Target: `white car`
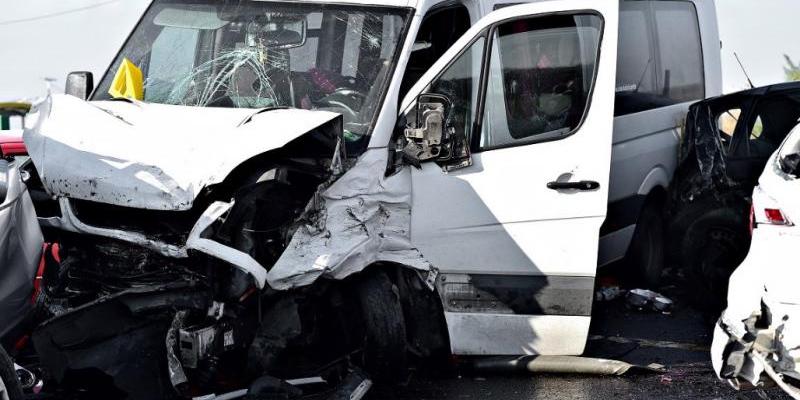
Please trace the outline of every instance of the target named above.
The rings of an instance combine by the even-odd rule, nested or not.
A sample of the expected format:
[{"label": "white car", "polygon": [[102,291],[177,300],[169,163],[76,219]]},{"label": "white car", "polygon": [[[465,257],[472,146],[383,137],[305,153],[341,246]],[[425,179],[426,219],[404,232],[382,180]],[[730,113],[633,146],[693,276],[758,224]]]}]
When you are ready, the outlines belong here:
[{"label": "white car", "polygon": [[712,361],[718,376],[738,388],[748,384],[755,385],[770,378],[796,399],[800,397],[797,387],[800,380],[800,293],[796,288],[800,273],[797,269],[797,250],[800,244],[800,200],[800,124],[789,135],[781,147],[770,159],[754,191],[752,216],[753,236],[749,254],[730,279],[728,295],[728,307],[723,313],[715,329],[712,351]]}]

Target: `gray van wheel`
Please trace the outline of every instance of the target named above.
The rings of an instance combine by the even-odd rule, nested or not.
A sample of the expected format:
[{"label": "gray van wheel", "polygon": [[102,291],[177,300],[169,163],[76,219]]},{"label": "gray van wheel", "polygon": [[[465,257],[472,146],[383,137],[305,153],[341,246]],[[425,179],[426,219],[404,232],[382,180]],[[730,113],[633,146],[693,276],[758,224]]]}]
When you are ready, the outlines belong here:
[{"label": "gray van wheel", "polygon": [[644,207],[639,217],[636,228],[626,258],[628,270],[634,274],[637,282],[654,289],[659,285],[664,267],[665,254],[664,241],[664,223],[657,203],[650,203]]},{"label": "gray van wheel", "polygon": [[10,358],[2,347],[0,345],[0,400],[20,400],[24,398],[21,386],[14,369],[14,365]]}]

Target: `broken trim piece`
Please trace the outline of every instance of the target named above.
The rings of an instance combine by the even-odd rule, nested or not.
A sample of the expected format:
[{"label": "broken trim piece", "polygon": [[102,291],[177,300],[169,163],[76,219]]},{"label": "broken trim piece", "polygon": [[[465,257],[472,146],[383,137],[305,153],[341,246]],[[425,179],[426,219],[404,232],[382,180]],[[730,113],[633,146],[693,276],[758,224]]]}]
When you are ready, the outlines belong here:
[{"label": "broken trim piece", "polygon": [[188,255],[184,247],[173,245],[163,242],[151,239],[140,233],[126,231],[114,229],[102,228],[88,225],[79,220],[72,209],[68,199],[64,198],[59,198],[59,205],[62,217],[39,218],[41,226],[56,228],[75,233],[87,234],[116,239],[136,244],[155,251],[166,256],[176,258],[187,258]]},{"label": "broken trim piece", "polygon": [[622,361],[574,356],[533,355],[514,358],[501,357],[474,361],[473,368],[480,371],[503,373],[510,372],[547,373],[580,374],[607,376],[621,376],[634,371],[657,373],[664,373],[663,366],[659,364],[652,364],[644,366],[630,364]]},{"label": "broken trim piece", "polygon": [[214,202],[202,215],[191,231],[186,244],[186,249],[192,249],[224,261],[245,272],[254,277],[257,288],[262,289],[265,287],[267,278],[267,270],[249,255],[236,249],[224,245],[211,239],[203,238],[202,234],[215,222],[224,214],[230,210],[234,203]]},{"label": "broken trim piece", "polygon": [[151,239],[140,233],[91,226],[80,221],[73,211],[68,199],[60,197],[59,202],[62,217],[40,218],[41,226],[56,228],[75,233],[86,234],[115,239],[135,244],[150,249],[168,257],[177,258],[187,258],[189,249],[197,251],[215,257],[228,263],[252,276],[259,289],[263,289],[266,284],[267,270],[247,254],[209,239],[204,238],[200,235],[233,206],[233,203],[215,202],[204,212],[190,232],[185,246],[179,246]]},{"label": "broken trim piece", "polygon": [[796,400],[800,400],[800,391],[796,388],[788,384],[784,381],[782,376],[773,368],[767,360],[766,356],[760,352],[754,352],[754,359],[760,362],[764,370],[771,379],[786,393]]}]

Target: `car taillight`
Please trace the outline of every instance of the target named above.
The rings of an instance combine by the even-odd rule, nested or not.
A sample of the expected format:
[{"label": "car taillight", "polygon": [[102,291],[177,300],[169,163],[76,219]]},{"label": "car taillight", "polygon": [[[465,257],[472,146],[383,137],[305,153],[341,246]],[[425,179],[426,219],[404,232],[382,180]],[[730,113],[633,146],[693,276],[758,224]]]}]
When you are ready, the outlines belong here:
[{"label": "car taillight", "polygon": [[779,209],[768,208],[764,210],[767,218],[767,223],[775,225],[784,225],[788,226],[793,224],[785,217],[783,212]]},{"label": "car taillight", "polygon": [[21,139],[19,140],[12,140],[8,139],[0,138],[0,157],[4,157],[21,156],[27,155],[27,151],[24,143]]},{"label": "car taillight", "polygon": [[751,236],[752,236],[755,228],[755,209],[753,205],[751,204],[750,212],[749,217],[749,231]]}]

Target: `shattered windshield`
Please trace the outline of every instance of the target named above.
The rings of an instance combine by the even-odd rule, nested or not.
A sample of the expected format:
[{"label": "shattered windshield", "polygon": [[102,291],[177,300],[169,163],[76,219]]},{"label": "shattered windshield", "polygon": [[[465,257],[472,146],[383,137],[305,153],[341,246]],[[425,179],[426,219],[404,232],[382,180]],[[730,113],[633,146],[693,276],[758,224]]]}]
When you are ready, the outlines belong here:
[{"label": "shattered windshield", "polygon": [[407,9],[383,7],[361,7],[327,4],[250,1],[230,2],[196,0],[188,1],[163,1],[155,0],[96,89],[93,100],[106,100],[112,97],[108,92],[117,69],[126,58],[142,71],[144,102],[205,107],[232,107],[247,108],[288,107],[334,111],[344,116],[346,134],[359,136],[367,134],[394,67],[394,63],[411,11]]}]

